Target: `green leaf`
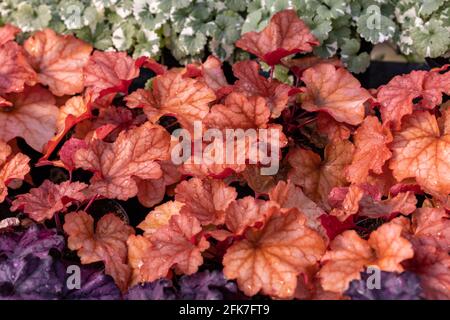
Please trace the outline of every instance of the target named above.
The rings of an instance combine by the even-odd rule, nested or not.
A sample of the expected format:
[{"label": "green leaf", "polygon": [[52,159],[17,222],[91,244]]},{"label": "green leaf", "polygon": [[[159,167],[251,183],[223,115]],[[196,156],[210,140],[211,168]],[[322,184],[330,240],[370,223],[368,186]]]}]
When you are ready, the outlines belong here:
[{"label": "green leaf", "polygon": [[256,10],[247,15],[247,16],[242,27],[241,34],[257,30],[262,18],[262,10]]},{"label": "green leaf", "polygon": [[120,51],[125,51],[129,49],[130,49],[134,42],[133,37],[134,37],[136,33],[136,29],[133,23],[131,21],[130,23],[124,22],[115,28],[112,35],[112,41],[114,45],[115,48]]},{"label": "green leaf", "polygon": [[225,0],[225,6],[230,10],[238,12],[241,11],[245,11],[247,7],[247,5],[246,1],[238,0]]},{"label": "green leaf", "polygon": [[357,24],[357,30],[360,35],[365,39],[373,44],[382,43],[392,38],[396,31],[396,26],[394,22],[385,16],[380,13],[382,12],[378,9],[374,9],[373,11],[369,10],[363,15],[359,17]]},{"label": "green leaf", "polygon": [[416,0],[418,1],[420,6],[419,10],[419,14],[425,16],[431,15],[434,12],[441,6],[444,4],[445,0]]},{"label": "green leaf", "polygon": [[344,38],[344,43],[341,47],[341,55],[344,56],[348,56],[355,55],[359,52],[360,48],[360,42],[359,40],[354,38],[352,39],[350,39],[346,38],[345,40]]},{"label": "green leaf", "polygon": [[361,53],[361,54],[353,56],[349,56],[347,59],[343,59],[344,62],[348,69],[352,72],[357,74],[362,73],[367,70],[370,64],[370,55],[366,52]]},{"label": "green leaf", "polygon": [[424,57],[429,57],[433,58],[438,57],[442,55],[448,51],[450,46],[450,36],[449,38],[450,29],[443,26],[441,22],[435,19],[431,19],[422,26],[417,26],[411,30],[411,37],[413,41],[413,47],[415,51],[419,56]]}]

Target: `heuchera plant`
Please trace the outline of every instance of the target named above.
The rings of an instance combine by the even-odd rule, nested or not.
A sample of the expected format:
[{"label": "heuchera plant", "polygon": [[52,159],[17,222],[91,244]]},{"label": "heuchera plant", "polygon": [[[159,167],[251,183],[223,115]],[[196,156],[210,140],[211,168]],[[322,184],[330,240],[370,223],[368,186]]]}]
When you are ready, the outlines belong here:
[{"label": "heuchera plant", "polygon": [[[9,25],[0,28],[0,294],[1,298],[85,299],[217,299],[251,297],[259,294],[278,299],[450,299],[450,197],[450,112],[445,96],[450,94],[450,66],[398,76],[380,88],[367,90],[339,61],[307,56],[320,43],[293,9],[276,13],[262,31],[245,33],[235,44],[257,58],[233,64],[231,75],[223,71],[220,59],[211,55],[204,63],[169,69],[144,56],[135,60],[123,52],[103,52],[70,35],[61,35],[47,29],[34,33],[20,45],[14,39],[19,30]],[[195,134],[200,121],[202,129],[231,130],[272,129],[271,153],[281,158],[276,174],[263,175],[266,164],[255,160],[248,143],[231,154],[244,150],[244,163],[189,162],[175,163],[173,159],[177,146],[176,129]],[[381,286],[377,292],[366,292],[367,268],[380,270]],[[82,269],[79,289],[67,288],[67,267],[75,265]],[[287,69],[294,81],[290,84],[273,79],[277,65]],[[260,71],[263,62],[271,68],[268,75]],[[101,201],[113,203],[110,207],[95,205]],[[130,203],[134,203],[134,210],[122,210]],[[184,156],[195,158],[195,151]]]}]

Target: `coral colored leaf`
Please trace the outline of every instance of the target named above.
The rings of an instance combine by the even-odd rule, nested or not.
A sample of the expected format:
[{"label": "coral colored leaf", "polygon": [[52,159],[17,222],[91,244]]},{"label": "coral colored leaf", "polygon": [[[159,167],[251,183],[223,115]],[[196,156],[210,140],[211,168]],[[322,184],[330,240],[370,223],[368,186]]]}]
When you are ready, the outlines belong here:
[{"label": "coral colored leaf", "polygon": [[261,128],[266,127],[270,116],[270,111],[264,99],[260,97],[252,97],[248,98],[242,94],[233,92],[225,98],[224,104],[214,105],[211,109],[211,111],[204,120],[206,126],[210,128],[216,128],[218,129],[233,128],[247,129],[252,128]]},{"label": "coral colored leaf", "polygon": [[283,57],[300,52],[308,52],[312,51],[313,47],[319,44],[318,40],[312,35],[308,27],[303,21],[298,18],[297,13],[293,10],[283,10],[272,17],[267,27],[260,32],[250,32],[246,33],[236,42],[236,46],[249,52],[254,54],[267,63],[272,66],[278,63]]},{"label": "coral colored leaf", "polygon": [[[162,177],[157,179],[139,180],[138,183],[138,191],[137,196],[140,203],[144,206],[149,208],[163,201],[165,194],[166,190],[166,186]],[[162,174],[164,175],[164,171]]]},{"label": "coral colored leaf", "polygon": [[88,147],[87,143],[83,140],[73,138],[68,139],[61,148],[59,152],[60,160],[62,164],[68,171],[72,171],[75,169],[75,165],[73,157],[77,150],[84,149]]},{"label": "coral colored leaf", "polygon": [[353,183],[365,183],[370,172],[380,175],[383,171],[383,165],[390,158],[392,154],[387,145],[393,140],[389,128],[383,127],[376,117],[372,116],[368,116],[356,131],[354,137],[354,141],[356,149],[353,158],[351,165],[347,168],[346,172],[347,180]]},{"label": "coral colored leaf", "polygon": [[145,220],[140,223],[137,227],[144,231],[144,236],[149,237],[156,232],[162,227],[168,225],[171,218],[174,215],[180,214],[181,210],[185,204],[181,202],[177,201],[169,201],[165,203],[156,207],[146,216]]},{"label": "coral colored leaf", "polygon": [[330,244],[330,248],[322,258],[323,266],[318,274],[323,288],[328,291],[337,292],[343,292],[348,288],[349,282],[356,279],[360,279],[360,273],[368,266],[374,266],[384,271],[397,272],[402,272],[403,268],[401,262],[412,257],[414,253],[411,245],[406,239],[401,236],[402,230],[402,226],[394,223],[386,223],[371,233],[370,237],[367,241],[360,238],[354,230],[348,230],[337,236]]},{"label": "coral colored leaf", "polygon": [[324,59],[314,56],[306,56],[301,58],[293,59],[289,59],[285,61],[283,59],[282,63],[292,71],[296,76],[296,77],[300,78],[305,70],[318,64],[330,64],[336,67],[343,67],[342,61],[336,57],[328,59]]},{"label": "coral colored leaf", "polygon": [[0,96],[0,108],[5,107],[11,107],[12,105],[13,104],[9,101]]},{"label": "coral colored leaf", "polygon": [[2,140],[0,140],[0,165],[4,165],[3,164],[7,159],[10,155],[12,151],[12,148],[6,143]]},{"label": "coral colored leaf", "polygon": [[275,211],[279,210],[279,206],[275,202],[256,199],[250,196],[248,196],[241,199],[231,202],[225,213],[225,223],[229,231],[230,231],[237,236],[242,235],[248,228],[262,226],[265,222]]},{"label": "coral colored leaf", "polygon": [[[401,125],[403,117],[410,114],[415,110],[424,109],[431,109],[442,103],[442,97],[443,93],[450,94],[450,71],[440,75],[440,70],[433,70],[431,71],[413,71],[406,75],[396,76],[386,85],[379,88],[377,95],[377,99],[381,106],[381,112],[383,123],[392,123],[395,129],[399,129]],[[414,100],[420,98],[416,105]]]},{"label": "coral colored leaf", "polygon": [[441,208],[419,208],[413,215],[412,219],[414,228],[414,234],[419,237],[424,236],[431,236],[444,248],[450,249],[450,216],[445,209]]},{"label": "coral colored leaf", "polygon": [[349,281],[360,278],[360,273],[366,264],[370,263],[373,258],[373,254],[372,250],[366,241],[360,238],[356,232],[352,230],[348,230],[339,235],[331,242],[329,252],[328,250],[322,259],[325,263],[321,270],[319,272],[322,286],[325,290],[335,292],[343,292],[347,288]]},{"label": "coral colored leaf", "polygon": [[342,140],[346,140],[350,137],[351,131],[349,127],[343,123],[338,122],[332,117],[326,113],[319,113],[317,117],[316,126],[318,132],[322,134],[326,135],[329,141],[335,143]]},{"label": "coral colored leaf", "polygon": [[177,167],[171,160],[159,161],[162,172],[162,177],[158,179],[140,180],[138,184],[138,192],[137,196],[140,203],[144,206],[149,207],[153,207],[154,205],[159,203],[163,200],[167,186],[174,184],[180,181],[182,176]]},{"label": "coral colored leaf", "polygon": [[45,148],[44,156],[40,160],[40,161],[48,159],[52,153],[59,143],[69,131],[73,126],[82,121],[89,118],[91,115],[91,107],[90,96],[83,97],[81,96],[75,96],[66,101],[65,105],[59,109],[58,117],[56,123],[57,134],[48,142]]},{"label": "coral colored leaf", "polygon": [[415,178],[419,185],[429,191],[446,195],[450,193],[450,150],[450,127],[440,129],[435,116],[426,111],[421,111],[405,118],[402,126],[402,130],[396,133],[391,148],[393,152],[393,156],[390,162],[390,167],[393,171],[394,178],[399,182],[407,178]]},{"label": "coral colored leaf", "polygon": [[13,106],[5,109],[0,109],[0,136],[7,141],[16,137],[23,137],[27,143],[34,149],[41,152],[44,146],[54,135],[56,128],[56,122],[59,110],[55,105],[55,99],[49,91],[39,86],[27,87],[23,93],[15,93],[6,95],[7,99],[12,102]]},{"label": "coral colored leaf", "polygon": [[368,185],[352,185],[349,187],[334,188],[331,192],[329,198],[329,202],[333,209],[330,214],[338,217],[339,221],[344,221],[350,216],[358,213],[359,215],[369,217],[373,219],[383,217],[388,218],[391,214],[400,213],[404,215],[408,215],[415,211],[417,200],[414,193],[410,191],[398,193],[394,196],[387,199],[381,200],[381,193],[377,190],[374,192],[375,187]]},{"label": "coral colored leaf", "polygon": [[143,108],[146,115],[151,122],[156,122],[162,115],[170,115],[175,116],[182,126],[187,129],[192,129],[194,121],[199,120],[200,121],[209,113],[209,104],[216,99],[214,92],[203,82],[199,80],[183,77],[182,71],[176,69],[172,69],[164,74],[154,78],[151,91],[147,91],[143,89],[139,89],[125,98],[128,107],[133,108]]},{"label": "coral colored leaf", "polygon": [[299,148],[292,150],[288,156],[288,161],[292,168],[289,173],[289,177],[294,184],[301,186],[306,195],[315,202],[320,204],[323,208],[328,208],[328,195],[333,188],[339,186],[344,186],[347,184],[344,173],[346,167],[350,164],[354,150],[354,146],[348,141],[343,141],[328,145],[325,149],[325,159],[322,161],[320,156],[309,150]]},{"label": "coral colored leaf", "polygon": [[281,208],[286,209],[297,208],[301,212],[307,217],[306,225],[311,228],[317,231],[322,232],[321,223],[319,219],[320,215],[326,214],[324,210],[322,209],[315,203],[304,194],[301,188],[296,186],[292,182],[279,181],[277,185],[269,192],[269,196],[270,200],[277,202]]},{"label": "coral colored leaf", "polygon": [[85,195],[81,192],[88,187],[83,183],[66,181],[58,185],[55,184],[49,180],[45,180],[40,187],[31,189],[29,193],[18,195],[12,204],[11,210],[15,211],[19,210],[27,214],[29,217],[38,222],[53,218],[54,214],[67,208],[74,202],[80,202],[85,200]]},{"label": "coral colored leaf", "polygon": [[129,261],[133,271],[133,283],[142,282],[150,282],[166,276],[169,271],[172,267],[176,267],[176,270],[184,274],[191,274],[195,273],[203,262],[202,252],[208,248],[209,244],[203,236],[197,237],[202,230],[200,224],[196,218],[185,214],[178,214],[171,217],[168,225],[160,228],[148,238],[141,236],[132,236],[128,239],[129,257]]},{"label": "coral colored leaf", "polygon": [[25,41],[24,46],[33,67],[38,72],[38,80],[41,84],[49,86],[50,91],[57,96],[68,95],[79,93],[83,90],[84,86],[83,81],[83,68],[88,62],[92,49],[90,45],[70,35],[59,35],[49,28],[44,30],[36,32],[29,38]]},{"label": "coral colored leaf", "polygon": [[226,95],[232,91],[232,86],[228,84],[226,78],[222,69],[222,64],[220,60],[214,56],[209,56],[206,60],[202,65],[198,67],[195,65],[187,65],[187,73],[189,73],[195,77],[199,77],[206,83],[208,87],[214,91],[218,99]]},{"label": "coral colored leaf", "polygon": [[0,46],[0,94],[15,92],[20,92],[24,90],[25,85],[32,86],[37,82],[37,75],[26,58],[23,50],[16,42],[8,42],[5,44]]},{"label": "coral colored leaf", "polygon": [[84,68],[85,86],[92,88],[94,92],[102,94],[108,93],[119,92],[126,93],[131,82],[135,78],[139,76],[139,68],[136,66],[135,61],[124,52],[108,52],[94,51],[88,62]]},{"label": "coral colored leaf", "polygon": [[293,297],[297,283],[297,276],[316,263],[322,256],[326,248],[325,242],[317,232],[305,226],[305,217],[296,209],[292,209],[284,213],[278,211],[271,216],[262,230],[251,229],[246,232],[245,239],[234,243],[226,252],[223,261],[225,278],[237,280],[239,287],[246,295],[252,296],[260,292],[264,294],[279,298],[289,298]]},{"label": "coral colored leaf", "polygon": [[18,28],[12,25],[8,24],[7,24],[2,27],[0,27],[0,46],[1,46],[6,43],[15,39],[16,35],[22,31]]},{"label": "coral colored leaf", "polygon": [[249,96],[260,96],[264,98],[271,111],[271,117],[276,119],[287,106],[289,99],[290,92],[292,88],[288,85],[281,83],[276,80],[268,80],[260,74],[260,67],[257,62],[248,60],[236,63],[233,66],[233,73],[239,80],[235,82],[234,86],[237,91]]},{"label": "coral colored leaf", "polygon": [[363,121],[365,113],[364,103],[372,97],[366,89],[362,88],[358,80],[349,72],[342,68],[337,68],[330,64],[319,64],[304,71],[302,79],[306,86],[306,91],[302,98],[302,107],[308,111],[323,111],[329,113],[335,120],[353,125],[359,124]]},{"label": "coral colored leaf", "polygon": [[8,183],[14,179],[19,179],[23,180],[25,176],[30,170],[29,163],[30,159],[25,155],[21,153],[11,156],[11,147],[1,140],[0,141],[0,203],[2,203],[7,195],[7,189]]},{"label": "coral colored leaf", "polygon": [[109,143],[96,139],[92,140],[87,149],[81,149],[76,152],[74,156],[74,162],[76,166],[94,172],[90,186],[91,191],[108,198],[116,198],[121,200],[125,200],[136,195],[138,191],[137,182],[134,178],[147,179],[157,179],[161,177],[162,173],[160,166],[156,161],[168,159],[169,153],[170,135],[161,127],[147,122],[142,126],[126,131],[120,133],[117,139],[114,143]]},{"label": "coral colored leaf", "polygon": [[237,193],[235,189],[226,185],[226,183],[221,180],[211,179],[203,179],[193,178],[188,181],[184,181],[177,185],[175,192],[175,198],[176,200],[185,204],[182,210],[183,213],[189,214],[197,218],[202,225],[215,224],[223,224],[225,219],[225,211],[228,207],[230,203],[236,199]]},{"label": "coral colored leaf", "polygon": [[111,275],[114,279],[119,288],[123,291],[127,289],[130,276],[130,270],[127,264],[127,247],[126,242],[129,236],[134,234],[134,229],[126,224],[119,218],[111,213],[104,215],[97,223],[94,232],[94,219],[88,214],[82,211],[67,214],[65,217],[64,230],[68,235],[68,247],[72,250],[77,250],[79,256],[82,264],[87,264],[95,262],[103,261],[105,265],[105,273]]}]

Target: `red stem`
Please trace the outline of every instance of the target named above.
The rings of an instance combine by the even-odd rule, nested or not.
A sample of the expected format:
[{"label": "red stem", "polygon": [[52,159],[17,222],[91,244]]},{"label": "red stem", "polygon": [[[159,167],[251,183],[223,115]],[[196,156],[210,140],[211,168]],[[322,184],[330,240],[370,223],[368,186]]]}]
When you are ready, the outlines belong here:
[{"label": "red stem", "polygon": [[98,194],[97,194],[91,198],[85,208],[84,210],[86,213],[88,209],[97,198],[98,196]]}]

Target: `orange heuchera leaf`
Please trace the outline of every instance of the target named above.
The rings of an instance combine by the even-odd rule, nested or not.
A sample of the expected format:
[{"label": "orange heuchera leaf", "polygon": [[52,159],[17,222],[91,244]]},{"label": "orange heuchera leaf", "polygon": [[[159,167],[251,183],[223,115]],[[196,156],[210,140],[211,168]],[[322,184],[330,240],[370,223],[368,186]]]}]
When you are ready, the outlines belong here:
[{"label": "orange heuchera leaf", "polygon": [[264,223],[275,211],[279,210],[278,204],[272,201],[266,201],[248,196],[241,199],[231,202],[226,210],[225,217],[225,222],[228,229],[234,235],[238,236],[243,234],[249,227],[261,227]]},{"label": "orange heuchera leaf", "polygon": [[156,161],[167,159],[169,155],[169,151],[170,135],[161,127],[147,122],[143,125],[137,128],[126,131],[120,133],[117,139],[114,143],[107,143],[97,139],[92,140],[88,149],[82,149],[77,151],[74,156],[74,161],[76,166],[95,173],[91,180],[90,189],[97,194],[110,198],[116,198],[121,200],[125,200],[136,195],[138,191],[137,183],[134,177],[142,179],[156,179],[160,178],[162,174],[160,166]]},{"label": "orange heuchera leaf", "polygon": [[[134,59],[128,56],[126,52],[108,52],[94,51],[88,62],[84,68],[84,72],[85,86],[93,88],[94,92],[103,94],[107,93],[120,92],[126,93],[129,85],[133,79],[139,76],[139,69],[136,65]],[[107,90],[107,92],[102,90]]]},{"label": "orange heuchera leaf", "polygon": [[37,76],[35,72],[28,62],[21,47],[16,43],[11,41],[0,46],[0,94],[15,92],[20,92],[24,90],[25,85],[32,86],[37,82]]},{"label": "orange heuchera leaf", "polygon": [[[74,138],[70,138],[70,139],[66,141],[59,151],[60,161],[61,166],[65,168],[70,172],[74,170],[75,169],[75,165],[73,157],[77,150],[84,149],[88,147],[87,143],[83,140],[78,139]],[[53,162],[55,166],[60,164],[54,163],[58,161]]]},{"label": "orange heuchera leaf", "polygon": [[315,231],[305,226],[305,217],[296,208],[283,213],[279,211],[274,213],[268,220],[262,230],[250,229],[245,234],[245,239],[234,243],[227,251],[223,259],[224,275],[229,279],[237,279],[239,287],[246,295],[253,296],[259,292],[263,294],[278,298],[293,298],[297,284],[297,276],[319,261],[326,249],[326,244],[320,235]]},{"label": "orange heuchera leaf", "polygon": [[350,136],[351,132],[350,128],[343,123],[338,122],[332,117],[326,113],[320,113],[317,115],[316,128],[318,132],[327,136],[329,141],[334,143],[343,140],[347,140]]},{"label": "orange heuchera leaf", "polygon": [[421,285],[426,299],[435,300],[450,300],[450,255],[448,254],[448,250],[440,247],[433,238],[425,237],[418,238],[413,238],[412,242],[414,246],[414,258],[405,262],[405,268],[419,275],[421,281]]},{"label": "orange heuchera leaf", "polygon": [[226,95],[232,91],[232,86],[228,84],[226,78],[222,69],[222,64],[220,60],[214,56],[209,56],[203,64],[198,67],[195,65],[187,65],[187,75],[196,77],[200,77],[208,86],[210,88],[214,91],[218,99]]},{"label": "orange heuchera leaf", "polygon": [[123,291],[127,289],[130,278],[130,269],[127,263],[127,247],[126,242],[129,236],[134,234],[134,229],[112,213],[104,215],[97,223],[94,232],[94,219],[88,214],[82,211],[69,213],[65,217],[64,230],[68,235],[68,247],[72,250],[77,250],[79,256],[82,264],[86,264],[103,261],[105,265],[105,273],[112,276],[119,288]]},{"label": "orange heuchera leaf", "polygon": [[[384,124],[392,123],[396,130],[400,128],[403,116],[413,113],[413,109],[431,109],[442,103],[442,93],[450,94],[450,70],[443,74],[438,73],[442,70],[433,70],[431,71],[413,71],[406,75],[396,76],[386,85],[380,88],[377,95],[377,99],[381,106],[381,113]],[[414,104],[414,99],[421,98],[417,104]]]},{"label": "orange heuchera leaf", "polygon": [[419,208],[414,213],[412,217],[414,232],[415,236],[431,236],[444,248],[450,249],[450,216],[445,209],[441,208]]},{"label": "orange heuchera leaf", "polygon": [[25,175],[29,172],[30,168],[28,164],[30,159],[25,155],[21,153],[11,156],[11,147],[1,140],[0,141],[0,203],[2,203],[7,195],[7,187],[9,182],[14,179],[24,179]]},{"label": "orange heuchera leaf", "polygon": [[201,120],[209,113],[209,103],[216,99],[214,92],[203,82],[199,80],[183,77],[182,70],[173,69],[153,79],[152,91],[147,91],[140,88],[125,98],[128,107],[133,108],[142,107],[150,122],[156,122],[162,115],[170,115],[175,116],[183,127],[187,129],[191,129],[195,120]]},{"label": "orange heuchera leaf", "polygon": [[266,127],[270,116],[270,111],[265,101],[262,97],[247,97],[240,93],[233,92],[226,97],[223,106],[222,104],[214,105],[211,109],[211,111],[204,120],[206,127],[221,129],[230,128],[238,128],[242,129],[257,128],[261,128]]},{"label": "orange heuchera leaf", "polygon": [[347,168],[346,172],[347,180],[353,183],[365,183],[370,172],[377,174],[383,174],[383,165],[392,155],[392,154],[387,145],[393,140],[392,135],[389,128],[383,127],[375,116],[370,116],[365,118],[363,123],[356,131],[354,137],[354,141],[356,149],[353,158],[351,165]]},{"label": "orange heuchera leaf", "polygon": [[56,124],[57,133],[47,144],[45,148],[45,155],[39,160],[44,160],[48,158],[60,142],[71,128],[78,123],[90,117],[91,116],[90,109],[90,97],[75,96],[66,101],[65,105],[60,108],[57,119]]},{"label": "orange heuchera leaf", "polygon": [[92,49],[90,45],[70,35],[59,35],[49,28],[44,30],[37,32],[25,41],[24,48],[27,52],[32,65],[38,73],[38,81],[42,84],[47,85],[52,93],[58,96],[67,95],[71,95],[82,92],[84,87],[83,82],[83,68],[88,62]]},{"label": "orange heuchera leaf", "polygon": [[231,202],[235,200],[237,196],[236,190],[232,187],[227,186],[225,182],[221,180],[211,179],[203,179],[193,178],[187,181],[184,181],[177,185],[175,192],[175,198],[176,200],[185,204],[182,210],[183,213],[189,214],[197,218],[202,225],[215,224],[224,224],[225,212]]},{"label": "orange heuchera leaf", "polygon": [[7,98],[14,105],[10,108],[4,108],[0,109],[0,136],[5,140],[9,140],[19,136],[24,138],[28,145],[37,151],[41,151],[46,143],[53,137],[56,127],[56,121],[59,109],[55,105],[55,100],[53,96],[48,90],[38,86],[27,87],[24,92],[15,94],[7,94]]},{"label": "orange heuchera leaf", "polygon": [[185,204],[181,202],[177,201],[169,201],[165,203],[156,207],[146,216],[145,220],[140,223],[137,227],[144,231],[144,236],[148,237],[155,233],[162,227],[168,225],[171,218],[174,215],[180,214],[181,210]]},{"label": "orange heuchera leaf", "polygon": [[337,57],[326,59],[314,56],[304,56],[304,57],[293,59],[287,59],[282,61],[282,64],[289,68],[296,76],[300,78],[305,70],[316,65],[325,63],[330,64],[336,67],[344,67],[342,61]]},{"label": "orange heuchera leaf", "polygon": [[314,201],[318,203],[324,208],[328,208],[328,195],[333,188],[339,186],[345,186],[347,183],[345,177],[345,168],[350,164],[354,150],[354,146],[347,140],[327,145],[325,149],[325,159],[322,161],[320,156],[312,151],[299,148],[292,150],[288,155],[288,161],[292,168],[289,173],[289,177],[294,184],[301,186],[306,195]]},{"label": "orange heuchera leaf", "polygon": [[17,34],[21,32],[21,30],[13,25],[7,24],[2,27],[0,27],[0,46],[1,46],[6,43],[15,39],[16,35]]},{"label": "orange heuchera leaf", "polygon": [[138,192],[137,196],[140,203],[144,206],[148,207],[152,207],[156,204],[160,203],[163,199],[166,191],[166,187],[170,185],[174,184],[180,181],[182,176],[180,172],[178,171],[178,167],[169,160],[159,162],[162,172],[162,177],[158,179],[144,180],[140,180],[138,184]]},{"label": "orange heuchera leaf", "polygon": [[335,120],[353,125],[359,124],[363,121],[365,113],[364,103],[372,97],[366,89],[362,88],[358,80],[349,72],[343,68],[337,68],[330,64],[319,64],[304,71],[302,79],[306,86],[306,91],[302,98],[302,107],[308,111],[323,111],[329,113]]},{"label": "orange heuchera leaf", "polygon": [[204,262],[201,253],[209,247],[209,243],[204,237],[198,234],[202,231],[199,221],[193,216],[182,214],[178,214],[171,217],[168,225],[160,228],[148,238],[141,236],[132,236],[128,239],[129,255],[129,263],[133,270],[133,283],[142,282],[150,282],[166,276],[171,268],[175,267],[178,272],[185,274],[192,274],[198,271],[198,267]]},{"label": "orange heuchera leaf", "polygon": [[0,96],[0,108],[5,107],[11,107],[12,105],[13,104],[9,101]]},{"label": "orange heuchera leaf", "polygon": [[429,191],[446,195],[450,193],[450,127],[440,128],[435,116],[426,111],[421,111],[407,117],[403,120],[402,130],[396,133],[392,144],[393,156],[390,162],[390,167],[393,171],[393,175],[399,182],[407,178],[415,178],[418,183],[424,188]]},{"label": "orange heuchera leaf", "polygon": [[322,259],[324,264],[319,273],[322,286],[325,290],[335,292],[342,292],[346,290],[350,281],[356,279],[360,279],[360,273],[366,267],[371,265],[379,268],[384,271],[395,272],[402,272],[403,268],[401,262],[412,257],[414,254],[411,244],[406,239],[401,236],[402,230],[402,226],[394,223],[385,223],[376,230],[372,232],[368,240],[361,239],[354,230],[348,230],[339,235],[331,242],[329,252],[328,250]]},{"label": "orange heuchera leaf", "polygon": [[411,214],[416,208],[417,200],[414,193],[410,191],[405,192],[401,192],[394,196],[384,200],[381,200],[381,193],[377,190],[373,192],[374,187],[369,185],[352,185],[349,187],[335,188],[330,192],[329,202],[333,209],[331,212],[332,215],[337,216],[340,221],[345,221],[349,216],[357,213],[362,216],[366,216],[372,218],[387,217],[394,213],[401,213],[405,215]]},{"label": "orange heuchera leaf", "polygon": [[277,185],[269,192],[269,196],[270,200],[277,202],[283,210],[294,208],[296,208],[301,212],[307,217],[306,225],[311,228],[318,231],[322,232],[321,221],[320,223],[319,217],[324,214],[326,214],[326,212],[304,194],[301,188],[296,186],[289,181],[279,181]]},{"label": "orange heuchera leaf", "polygon": [[45,180],[40,187],[31,189],[29,193],[18,195],[12,204],[11,210],[13,211],[20,210],[28,215],[29,217],[38,222],[53,218],[54,214],[67,208],[75,201],[81,202],[86,198],[82,191],[87,188],[87,185],[83,183],[66,181],[58,185],[55,184],[49,180]]},{"label": "orange heuchera leaf", "polygon": [[256,55],[270,65],[276,65],[283,57],[300,52],[311,52],[314,46],[320,45],[318,41],[311,33],[308,27],[303,21],[298,18],[297,13],[293,10],[284,10],[275,14],[271,19],[267,27],[260,32],[247,32],[236,42],[236,46]]},{"label": "orange heuchera leaf", "polygon": [[233,65],[233,73],[239,80],[235,82],[234,87],[240,92],[249,96],[260,96],[264,98],[271,111],[271,117],[276,119],[287,106],[289,99],[289,94],[292,88],[288,85],[281,83],[276,80],[269,80],[259,74],[260,68],[259,64],[255,61],[247,61],[239,62]]}]

